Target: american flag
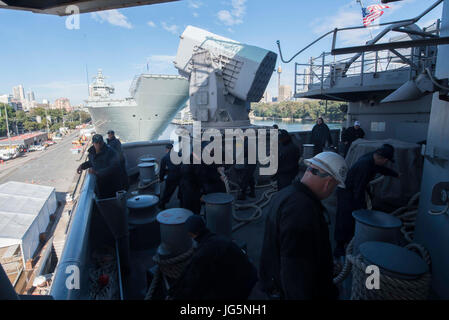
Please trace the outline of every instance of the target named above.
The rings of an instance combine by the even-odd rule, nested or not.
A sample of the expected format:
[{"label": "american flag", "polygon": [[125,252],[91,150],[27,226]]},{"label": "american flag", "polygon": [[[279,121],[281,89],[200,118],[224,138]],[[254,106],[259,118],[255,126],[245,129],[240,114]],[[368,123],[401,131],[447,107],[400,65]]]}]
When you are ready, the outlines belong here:
[{"label": "american flag", "polygon": [[379,5],[375,4],[377,5],[371,5],[365,8],[362,7],[363,23],[365,27],[367,26],[376,19],[380,17],[384,12],[383,9],[391,7],[384,5]]}]

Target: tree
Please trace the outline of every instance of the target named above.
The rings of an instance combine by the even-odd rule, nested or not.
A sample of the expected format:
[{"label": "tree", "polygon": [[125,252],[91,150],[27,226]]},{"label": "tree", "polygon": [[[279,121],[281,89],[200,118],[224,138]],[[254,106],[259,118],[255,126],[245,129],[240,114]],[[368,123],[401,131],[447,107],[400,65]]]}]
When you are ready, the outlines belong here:
[{"label": "tree", "polygon": [[292,118],[308,120],[314,120],[320,116],[329,121],[343,121],[345,118],[345,113],[341,112],[340,108],[339,108],[342,102],[330,101],[327,102],[327,109],[326,106],[326,101],[320,100],[306,100],[302,101],[285,101],[278,103],[269,104],[263,103],[252,103],[253,115],[261,117],[286,118]]},{"label": "tree", "polygon": [[14,119],[16,115],[14,114],[16,113],[13,107],[7,104],[1,103],[0,104],[0,135],[3,136],[7,135],[6,128],[6,120],[5,109],[6,107],[8,118],[8,124],[10,132],[13,131],[13,123],[14,123],[13,119]]},{"label": "tree", "polygon": [[27,131],[36,131],[39,127],[37,122],[33,121],[27,121],[29,120],[25,121],[23,125],[24,125],[24,129]]}]

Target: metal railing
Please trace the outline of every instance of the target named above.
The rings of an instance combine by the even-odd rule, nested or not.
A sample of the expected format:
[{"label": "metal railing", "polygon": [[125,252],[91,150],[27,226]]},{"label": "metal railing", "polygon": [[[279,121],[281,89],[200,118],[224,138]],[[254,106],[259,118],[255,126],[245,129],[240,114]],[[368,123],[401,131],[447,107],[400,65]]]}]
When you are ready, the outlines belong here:
[{"label": "metal railing", "polygon": [[[443,38],[439,37],[440,20],[429,27],[420,30],[415,24],[444,1],[438,0],[419,15],[414,18],[404,20],[382,23],[376,25],[338,28],[327,32],[286,60],[283,56],[279,39],[277,45],[282,63],[289,63],[300,54],[324,38],[332,34],[332,47],[331,52],[322,54],[316,58],[311,58],[308,63],[295,63],[295,77],[294,82],[295,94],[310,90],[311,87],[322,90],[333,86],[338,77],[358,76],[362,86],[365,73],[375,73],[394,70],[398,71],[408,68],[409,72],[409,80],[418,73],[433,66],[436,56],[436,46],[440,44],[449,43],[449,37]],[[387,26],[379,34],[362,46],[343,49],[336,49],[337,36],[338,32],[368,29],[380,26]],[[389,32],[399,32],[404,39],[404,35],[419,36],[421,40],[412,39],[411,41],[391,41],[378,44]],[[338,62],[326,62],[326,57],[330,55],[336,55],[346,53],[355,53],[351,57]],[[405,50],[411,52],[404,54],[400,52]],[[393,62],[395,55],[399,62]],[[375,58],[368,57],[375,54]],[[421,50],[422,46],[426,49]]]},{"label": "metal railing", "polygon": [[[73,217],[61,258],[55,271],[55,275],[50,294],[55,300],[81,299],[83,290],[80,288],[69,288],[68,283],[70,283],[69,276],[77,277],[78,275],[81,286],[87,283],[86,256],[88,248],[89,236],[89,230],[94,197],[95,179],[94,175],[90,174],[86,176],[76,209],[73,212]],[[77,268],[79,272],[73,271]]]},{"label": "metal railing", "polygon": [[351,63],[349,67],[346,65],[351,58],[336,60],[330,53],[326,52],[315,58],[310,58],[309,63],[295,63],[295,79],[294,83],[295,93],[299,93],[315,89],[328,89],[333,87],[337,82],[339,78],[344,78],[359,77],[358,84],[363,85],[363,75],[372,74],[376,75],[382,72],[401,72],[408,71],[410,80],[415,75],[428,67],[432,68],[435,62],[436,56],[436,48],[430,56],[423,56],[415,53],[414,49],[402,49],[395,54],[388,50],[363,53],[359,59]]}]

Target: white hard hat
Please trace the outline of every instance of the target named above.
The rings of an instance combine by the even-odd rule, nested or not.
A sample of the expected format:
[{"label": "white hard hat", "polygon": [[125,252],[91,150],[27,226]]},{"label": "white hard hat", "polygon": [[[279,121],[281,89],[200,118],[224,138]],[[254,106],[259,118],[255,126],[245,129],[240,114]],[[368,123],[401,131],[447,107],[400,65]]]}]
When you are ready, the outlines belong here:
[{"label": "white hard hat", "polygon": [[319,168],[328,173],[339,182],[338,186],[345,189],[345,182],[348,169],[347,165],[344,158],[338,154],[334,152],[322,152],[309,159],[305,159],[304,162],[308,165],[313,165]]}]

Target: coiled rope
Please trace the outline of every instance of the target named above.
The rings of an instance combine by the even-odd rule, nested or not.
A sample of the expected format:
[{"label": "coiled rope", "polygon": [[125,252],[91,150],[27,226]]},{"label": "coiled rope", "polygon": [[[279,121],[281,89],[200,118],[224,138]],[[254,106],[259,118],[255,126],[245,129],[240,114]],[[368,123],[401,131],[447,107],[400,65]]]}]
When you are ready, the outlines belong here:
[{"label": "coiled rope", "polygon": [[[270,189],[266,190],[258,200],[248,203],[234,203],[235,210],[233,212],[233,219],[239,222],[232,227],[232,231],[234,231],[246,224],[250,222],[255,221],[262,217],[263,213],[263,208],[270,202],[272,197],[277,191],[277,186],[276,182],[272,182],[265,185],[259,185],[255,188],[263,188],[270,187]],[[228,178],[223,172],[219,172],[222,178],[226,188],[227,193],[235,193],[241,191],[241,190],[238,184],[231,181]],[[248,217],[241,217],[236,214],[236,211],[239,210],[249,209],[254,207],[255,211]],[[238,189],[231,190],[231,185],[232,185]]]},{"label": "coiled rope", "polygon": [[[379,275],[379,284],[380,290],[367,289],[366,284],[367,276],[365,272],[368,265],[363,259],[360,253],[356,256],[352,255],[353,249],[353,238],[346,249],[346,261],[348,261],[339,276],[334,279],[334,283],[343,281],[351,271],[351,268],[353,272],[353,279],[351,291],[351,300],[423,300],[427,298],[429,291],[431,278],[431,274],[428,272],[414,279],[400,279],[392,277],[382,272]],[[418,244],[413,243],[406,246],[405,248],[417,252],[430,266],[430,256],[426,250]]]},{"label": "coiled rope", "polygon": [[170,258],[166,259],[162,258],[159,254],[153,255],[153,260],[156,264],[156,271],[149,288],[144,299],[145,300],[151,300],[158,285],[163,276],[165,276],[173,280],[179,279],[183,272],[186,267],[190,261],[194,252],[194,248],[193,246],[187,251],[177,256]]},{"label": "coiled rope", "polygon": [[[354,237],[348,245],[346,249],[345,263],[341,271],[333,280],[333,284],[338,284],[347,278],[349,274],[353,271],[353,279],[351,293],[351,300],[367,299],[384,300],[382,299],[403,300],[426,299],[429,291],[431,276],[429,272],[415,279],[404,280],[391,277],[382,273],[380,275],[380,286],[383,290],[368,290],[365,283],[366,279],[366,275],[365,271],[367,266],[360,253],[356,256],[353,255],[353,247]],[[413,235],[417,212],[417,204],[420,193],[418,192],[410,198],[406,206],[399,208],[390,214],[400,219],[402,223],[401,232],[409,244],[404,247],[415,252],[422,257],[424,261],[428,264],[430,270],[431,264],[430,253],[421,245],[413,242]]]}]

